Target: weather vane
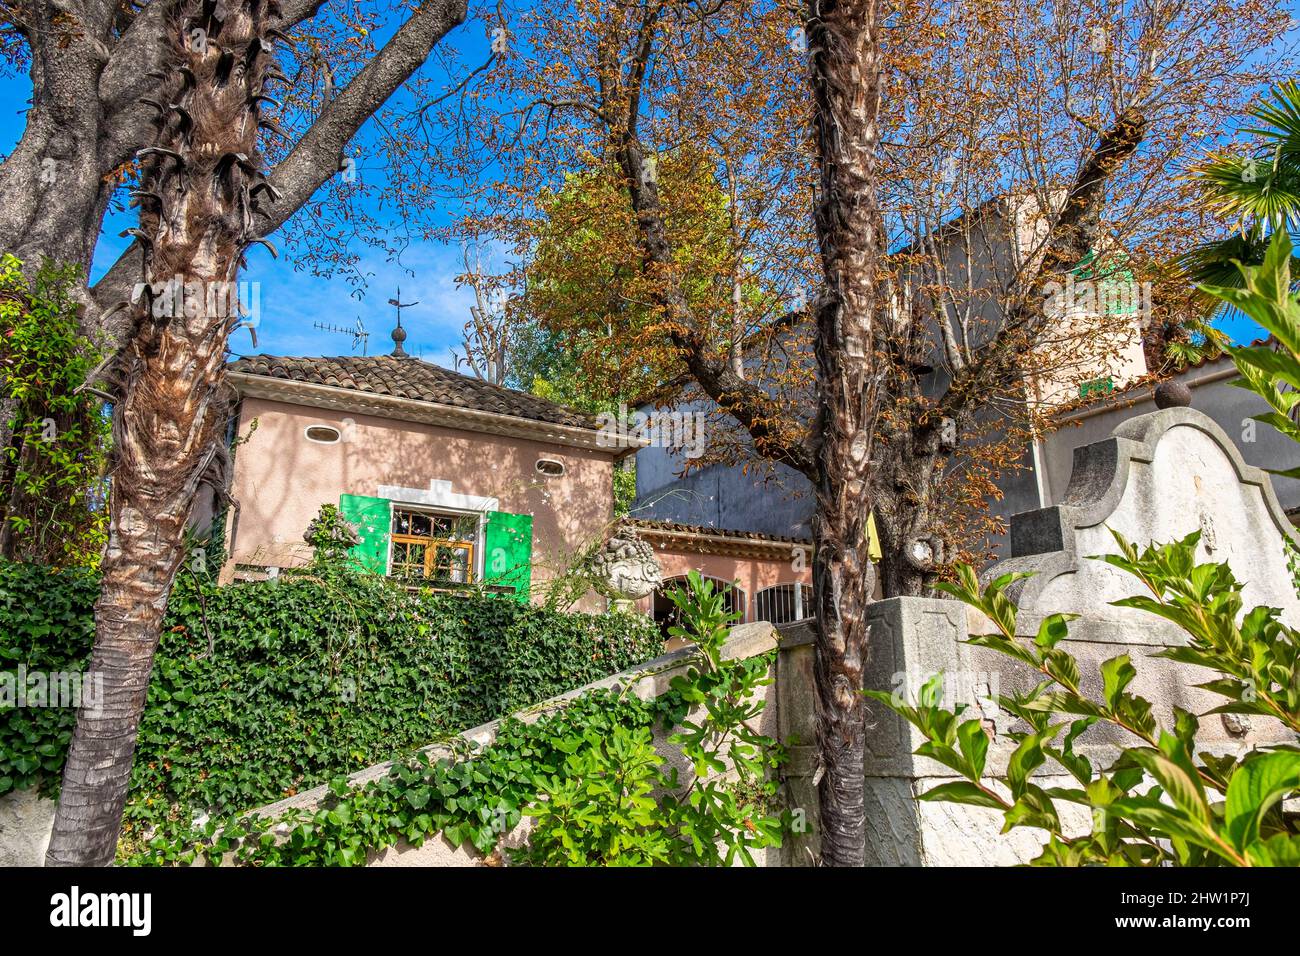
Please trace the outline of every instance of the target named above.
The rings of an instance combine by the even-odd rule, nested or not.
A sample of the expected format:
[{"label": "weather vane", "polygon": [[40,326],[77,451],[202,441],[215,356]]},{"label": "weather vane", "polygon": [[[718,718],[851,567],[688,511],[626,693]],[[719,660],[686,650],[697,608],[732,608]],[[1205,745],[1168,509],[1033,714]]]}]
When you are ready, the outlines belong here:
[{"label": "weather vane", "polygon": [[406,338],[406,333],[401,324],[401,310],[419,304],[418,300],[406,303],[401,302],[400,286],[397,286],[397,297],[389,299],[388,303],[396,308],[397,314],[397,324],[391,336],[396,346],[391,354],[396,357],[407,357],[402,344]]}]

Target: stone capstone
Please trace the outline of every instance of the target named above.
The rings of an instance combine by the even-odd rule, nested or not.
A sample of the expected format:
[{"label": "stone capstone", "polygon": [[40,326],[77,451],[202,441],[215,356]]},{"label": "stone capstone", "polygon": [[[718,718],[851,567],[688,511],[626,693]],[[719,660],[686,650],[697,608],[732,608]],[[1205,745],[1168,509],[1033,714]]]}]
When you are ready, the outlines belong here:
[{"label": "stone capstone", "polygon": [[1178,407],[1190,407],[1192,402],[1192,394],[1190,388],[1182,382],[1170,380],[1162,383],[1154,390],[1154,402],[1158,409],[1164,409]]}]

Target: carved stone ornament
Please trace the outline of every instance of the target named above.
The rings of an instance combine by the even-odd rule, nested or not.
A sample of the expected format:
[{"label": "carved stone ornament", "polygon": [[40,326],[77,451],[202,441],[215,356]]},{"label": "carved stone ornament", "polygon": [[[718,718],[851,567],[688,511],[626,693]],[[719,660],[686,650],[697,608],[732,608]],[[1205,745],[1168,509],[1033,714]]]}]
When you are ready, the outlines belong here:
[{"label": "carved stone ornament", "polygon": [[631,602],[649,595],[663,583],[662,570],[652,548],[631,529],[624,528],[618,530],[592,558],[593,575],[597,589],[617,603]]}]

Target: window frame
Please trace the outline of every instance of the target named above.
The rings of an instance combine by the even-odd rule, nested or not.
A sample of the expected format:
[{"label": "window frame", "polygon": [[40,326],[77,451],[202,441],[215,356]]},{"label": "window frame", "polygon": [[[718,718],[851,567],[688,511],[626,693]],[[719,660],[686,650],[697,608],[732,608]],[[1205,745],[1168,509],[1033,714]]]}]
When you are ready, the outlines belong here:
[{"label": "window frame", "polygon": [[[567,468],[566,463],[558,459],[543,456],[536,459],[534,465],[534,469],[537,474],[544,478],[560,478],[565,476],[567,472]],[[543,466],[553,466],[559,469],[554,471],[549,471]]]},{"label": "window frame", "polygon": [[1112,375],[1089,380],[1079,384],[1079,398],[1084,401],[1092,397],[1098,397],[1112,394],[1115,390],[1114,378]]},{"label": "window frame", "polygon": [[[484,531],[484,515],[480,513],[420,504],[393,501],[390,506],[389,539],[387,576],[403,579],[401,575],[396,573],[395,549],[397,545],[421,545],[424,549],[423,572],[419,580],[434,586],[469,587],[482,581],[482,543]],[[432,532],[428,535],[401,534],[395,531],[399,511],[411,515],[424,515],[431,518],[474,519],[472,540],[466,541],[434,536]],[[465,567],[466,581],[439,580],[434,574],[439,546],[447,550],[468,552]],[[403,566],[411,566],[414,562],[399,562]]]},{"label": "window frame", "polygon": [[[329,446],[339,444],[342,440],[342,430],[334,425],[323,422],[318,422],[304,426],[303,435],[305,440],[311,443]],[[334,438],[329,440],[312,437],[311,432],[317,429],[322,429],[330,431],[334,433]]]},{"label": "window frame", "polygon": [[[700,576],[704,581],[713,582],[715,592],[734,595],[730,603],[730,609],[740,611],[740,618],[728,624],[729,628],[750,622],[748,592],[734,580],[727,580],[704,574],[701,571]],[[650,612],[653,618],[656,612],[656,601],[664,601],[671,604],[666,595],[670,588],[679,585],[686,588],[688,580],[687,574],[677,574],[664,579],[651,595]],[[669,611],[670,618],[665,618],[665,628],[672,615]]]}]

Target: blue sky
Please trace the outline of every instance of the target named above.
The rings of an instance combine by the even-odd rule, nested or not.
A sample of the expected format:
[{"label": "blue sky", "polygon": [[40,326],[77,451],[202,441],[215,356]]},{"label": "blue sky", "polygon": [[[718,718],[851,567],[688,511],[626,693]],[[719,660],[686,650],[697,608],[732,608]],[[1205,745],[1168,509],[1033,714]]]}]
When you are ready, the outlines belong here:
[{"label": "blue sky", "polygon": [[[462,271],[460,248],[436,242],[416,241],[404,251],[401,264],[387,260],[382,251],[358,247],[361,258],[357,268],[366,281],[363,289],[339,276],[328,278],[295,269],[289,259],[274,260],[258,247],[249,253],[249,265],[240,280],[259,283],[261,315],[256,349],[246,329],[237,331],[230,346],[238,354],[257,352],[292,355],[334,355],[352,353],[351,337],[314,328],[315,321],[351,327],[359,317],[370,332],[369,354],[389,352],[395,311],[387,303],[400,285],[402,301],[418,301],[418,306],[403,311],[403,324],[408,330],[407,351],[442,365],[452,366],[452,349],[457,349],[473,298],[471,289],[456,286],[455,276]],[[26,75],[0,75],[0,102],[13,104],[13,110],[0,113],[0,152],[8,153],[20,137],[30,85]],[[109,214],[101,232],[92,269],[92,281],[105,271],[130,242],[118,233],[136,224],[135,210]],[[484,22],[471,19],[444,39],[470,65],[481,63],[488,53]],[[1260,333],[1258,326],[1239,315],[1219,323],[1236,341],[1247,341]],[[374,132],[368,123],[354,140],[364,151]],[[426,67],[437,84],[445,81],[435,65]],[[439,214],[445,218],[455,216],[456,209],[446,206]],[[372,37],[379,46],[388,37],[379,32]],[[374,211],[381,222],[393,213]]]}]

